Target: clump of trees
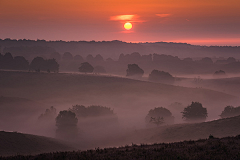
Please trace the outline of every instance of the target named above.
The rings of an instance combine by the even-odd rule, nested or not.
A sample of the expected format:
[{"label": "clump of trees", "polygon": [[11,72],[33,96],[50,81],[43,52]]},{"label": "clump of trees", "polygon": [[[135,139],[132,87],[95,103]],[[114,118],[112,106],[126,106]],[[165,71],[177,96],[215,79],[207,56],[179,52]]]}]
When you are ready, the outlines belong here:
[{"label": "clump of trees", "polygon": [[149,75],[149,78],[147,78],[151,81],[166,83],[171,84],[174,82],[174,77],[170,74],[167,72],[157,70],[153,70]]},{"label": "clump of trees", "polygon": [[240,115],[240,105],[239,107],[227,106],[226,106],[222,112],[220,116],[221,118],[225,118],[232,117]]},{"label": "clump of trees", "polygon": [[145,122],[148,124],[156,124],[158,126],[164,124],[173,124],[174,122],[174,117],[173,117],[171,112],[167,109],[162,107],[158,107],[150,110],[145,118]]},{"label": "clump of trees", "polygon": [[56,132],[56,137],[61,139],[70,140],[70,141],[76,139],[78,135],[78,130],[77,126],[78,120],[75,113],[68,110],[63,110],[65,111],[60,111],[58,115],[55,120],[56,122],[57,129]]},{"label": "clump of trees", "polygon": [[42,71],[46,71],[50,72],[50,71],[54,72],[58,72],[59,70],[59,65],[56,61],[55,59],[46,59],[46,60],[41,57],[35,57],[32,61],[30,65],[30,70],[34,70],[38,72]]},{"label": "clump of trees", "polygon": [[203,107],[201,103],[197,102],[192,102],[192,104],[188,106],[185,108],[184,108],[183,112],[180,113],[182,113],[182,117],[185,121],[192,122],[201,122],[205,121],[208,115],[207,110],[207,109]]},{"label": "clump of trees", "polygon": [[126,76],[141,77],[142,77],[142,76],[144,73],[143,69],[142,69],[136,64],[128,64],[128,69],[126,70],[127,74]]},{"label": "clump of trees", "polygon": [[81,66],[79,68],[79,72],[88,73],[92,73],[94,70],[94,68],[91,64],[87,62],[85,62],[81,63]]},{"label": "clump of trees", "polygon": [[0,69],[6,69],[23,70],[28,70],[29,68],[29,63],[23,56],[19,56],[13,57],[11,53],[8,52],[4,55],[0,54]]},{"label": "clump of trees", "polygon": [[99,120],[95,122],[97,123],[112,124],[114,124],[118,123],[118,118],[116,114],[115,114],[111,108],[103,106],[97,105],[93,105],[86,107],[83,105],[75,105],[71,107],[73,108],[69,108],[69,112],[70,111],[74,113],[75,113],[78,118],[78,119],[93,118],[94,118]]}]

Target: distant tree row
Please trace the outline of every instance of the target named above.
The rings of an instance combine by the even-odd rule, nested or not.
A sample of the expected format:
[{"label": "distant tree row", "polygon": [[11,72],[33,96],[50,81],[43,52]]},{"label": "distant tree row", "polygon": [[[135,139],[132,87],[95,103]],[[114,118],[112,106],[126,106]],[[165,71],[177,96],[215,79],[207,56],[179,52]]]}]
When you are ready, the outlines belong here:
[{"label": "distant tree row", "polygon": [[38,57],[34,58],[30,64],[29,63],[23,56],[19,56],[13,57],[11,53],[10,54],[9,52],[4,55],[1,55],[0,53],[0,69],[5,69],[22,70],[34,70],[39,72],[43,70],[44,71],[46,71],[51,72],[49,71],[58,72],[59,70],[59,65],[56,61],[55,59],[48,59],[46,60],[41,57]]}]

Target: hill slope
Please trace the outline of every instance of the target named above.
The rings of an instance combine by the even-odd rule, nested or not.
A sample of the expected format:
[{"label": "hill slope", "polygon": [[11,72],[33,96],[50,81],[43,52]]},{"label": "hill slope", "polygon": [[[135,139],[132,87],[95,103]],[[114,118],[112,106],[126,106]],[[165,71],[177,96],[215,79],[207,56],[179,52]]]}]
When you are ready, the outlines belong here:
[{"label": "hill slope", "polygon": [[209,137],[210,134],[216,137],[236,136],[240,134],[239,121],[240,123],[240,116],[235,116],[237,117],[234,117],[222,119],[206,122],[201,123],[185,124],[179,124],[167,126],[157,127],[155,128],[138,130],[133,133],[126,138],[126,143],[130,144],[132,142],[137,143],[141,143],[170,142],[174,142],[188,140],[196,140],[201,138],[205,138]]},{"label": "hill slope", "polygon": [[75,149],[63,143],[51,138],[44,137],[27,134],[18,133],[14,132],[8,132],[0,131],[0,155],[3,156],[15,155],[19,154],[23,155],[36,154],[47,152],[65,151],[69,151]]},{"label": "hill slope", "polygon": [[4,159],[14,159],[12,160],[23,159],[27,160],[30,159],[43,159],[47,160],[62,159],[80,159],[84,160],[93,159],[110,159],[108,160],[115,159],[123,160],[142,159],[146,160],[159,159],[195,159],[193,160],[200,159],[216,159],[220,160],[233,159],[240,159],[240,153],[239,155],[240,145],[240,135],[235,137],[228,137],[219,139],[217,138],[202,139],[197,141],[187,141],[167,144],[163,143],[150,145],[141,144],[139,146],[132,144],[132,146],[128,146],[117,148],[108,148],[83,151],[73,152],[47,153],[34,156],[20,156],[1,158]]}]

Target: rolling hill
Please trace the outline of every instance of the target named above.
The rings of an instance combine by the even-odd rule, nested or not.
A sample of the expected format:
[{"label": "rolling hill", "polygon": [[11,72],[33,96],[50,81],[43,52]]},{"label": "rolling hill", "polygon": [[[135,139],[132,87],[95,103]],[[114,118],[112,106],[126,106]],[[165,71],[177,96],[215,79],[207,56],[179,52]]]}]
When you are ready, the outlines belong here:
[{"label": "rolling hill", "polygon": [[56,139],[39,136],[14,132],[8,132],[0,131],[0,154],[1,156],[20,155],[32,155],[49,152],[64,151],[70,151],[74,150],[74,148],[69,146],[63,142],[57,141]]}]

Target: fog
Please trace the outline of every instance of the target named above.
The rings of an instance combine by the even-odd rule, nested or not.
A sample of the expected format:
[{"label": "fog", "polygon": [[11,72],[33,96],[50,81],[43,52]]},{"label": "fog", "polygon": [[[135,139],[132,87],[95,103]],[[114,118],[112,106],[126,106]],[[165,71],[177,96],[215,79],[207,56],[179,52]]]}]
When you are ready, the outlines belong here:
[{"label": "fog", "polygon": [[[57,128],[55,119],[58,115],[60,111],[67,110],[75,105],[82,105],[86,106],[97,105],[109,107],[117,118],[117,123],[113,123],[111,118],[108,116],[78,118],[77,128],[78,134],[69,139],[62,137],[61,139],[80,149],[85,149],[98,147],[119,146],[134,143],[142,143],[165,142],[159,135],[170,125],[166,124],[159,126],[153,125],[149,127],[145,121],[145,118],[150,110],[160,106],[166,108],[171,112],[174,117],[174,125],[186,123],[182,118],[182,110],[193,102],[199,102],[207,109],[208,115],[206,121],[216,120],[227,105],[239,106],[239,100],[240,92],[236,89],[240,87],[240,74],[227,74],[226,77],[217,77],[209,74],[179,75],[175,76],[176,81],[172,84],[165,84],[157,82],[149,82],[146,76],[138,79],[105,74],[80,74],[72,72],[70,73],[43,73],[12,71],[0,71],[0,88],[1,86],[0,94],[1,120],[0,126],[1,130],[10,131],[14,131],[56,138],[56,132]],[[56,109],[56,113],[43,120],[38,119],[44,112],[52,106]],[[177,103],[180,105],[173,105]]]}]

